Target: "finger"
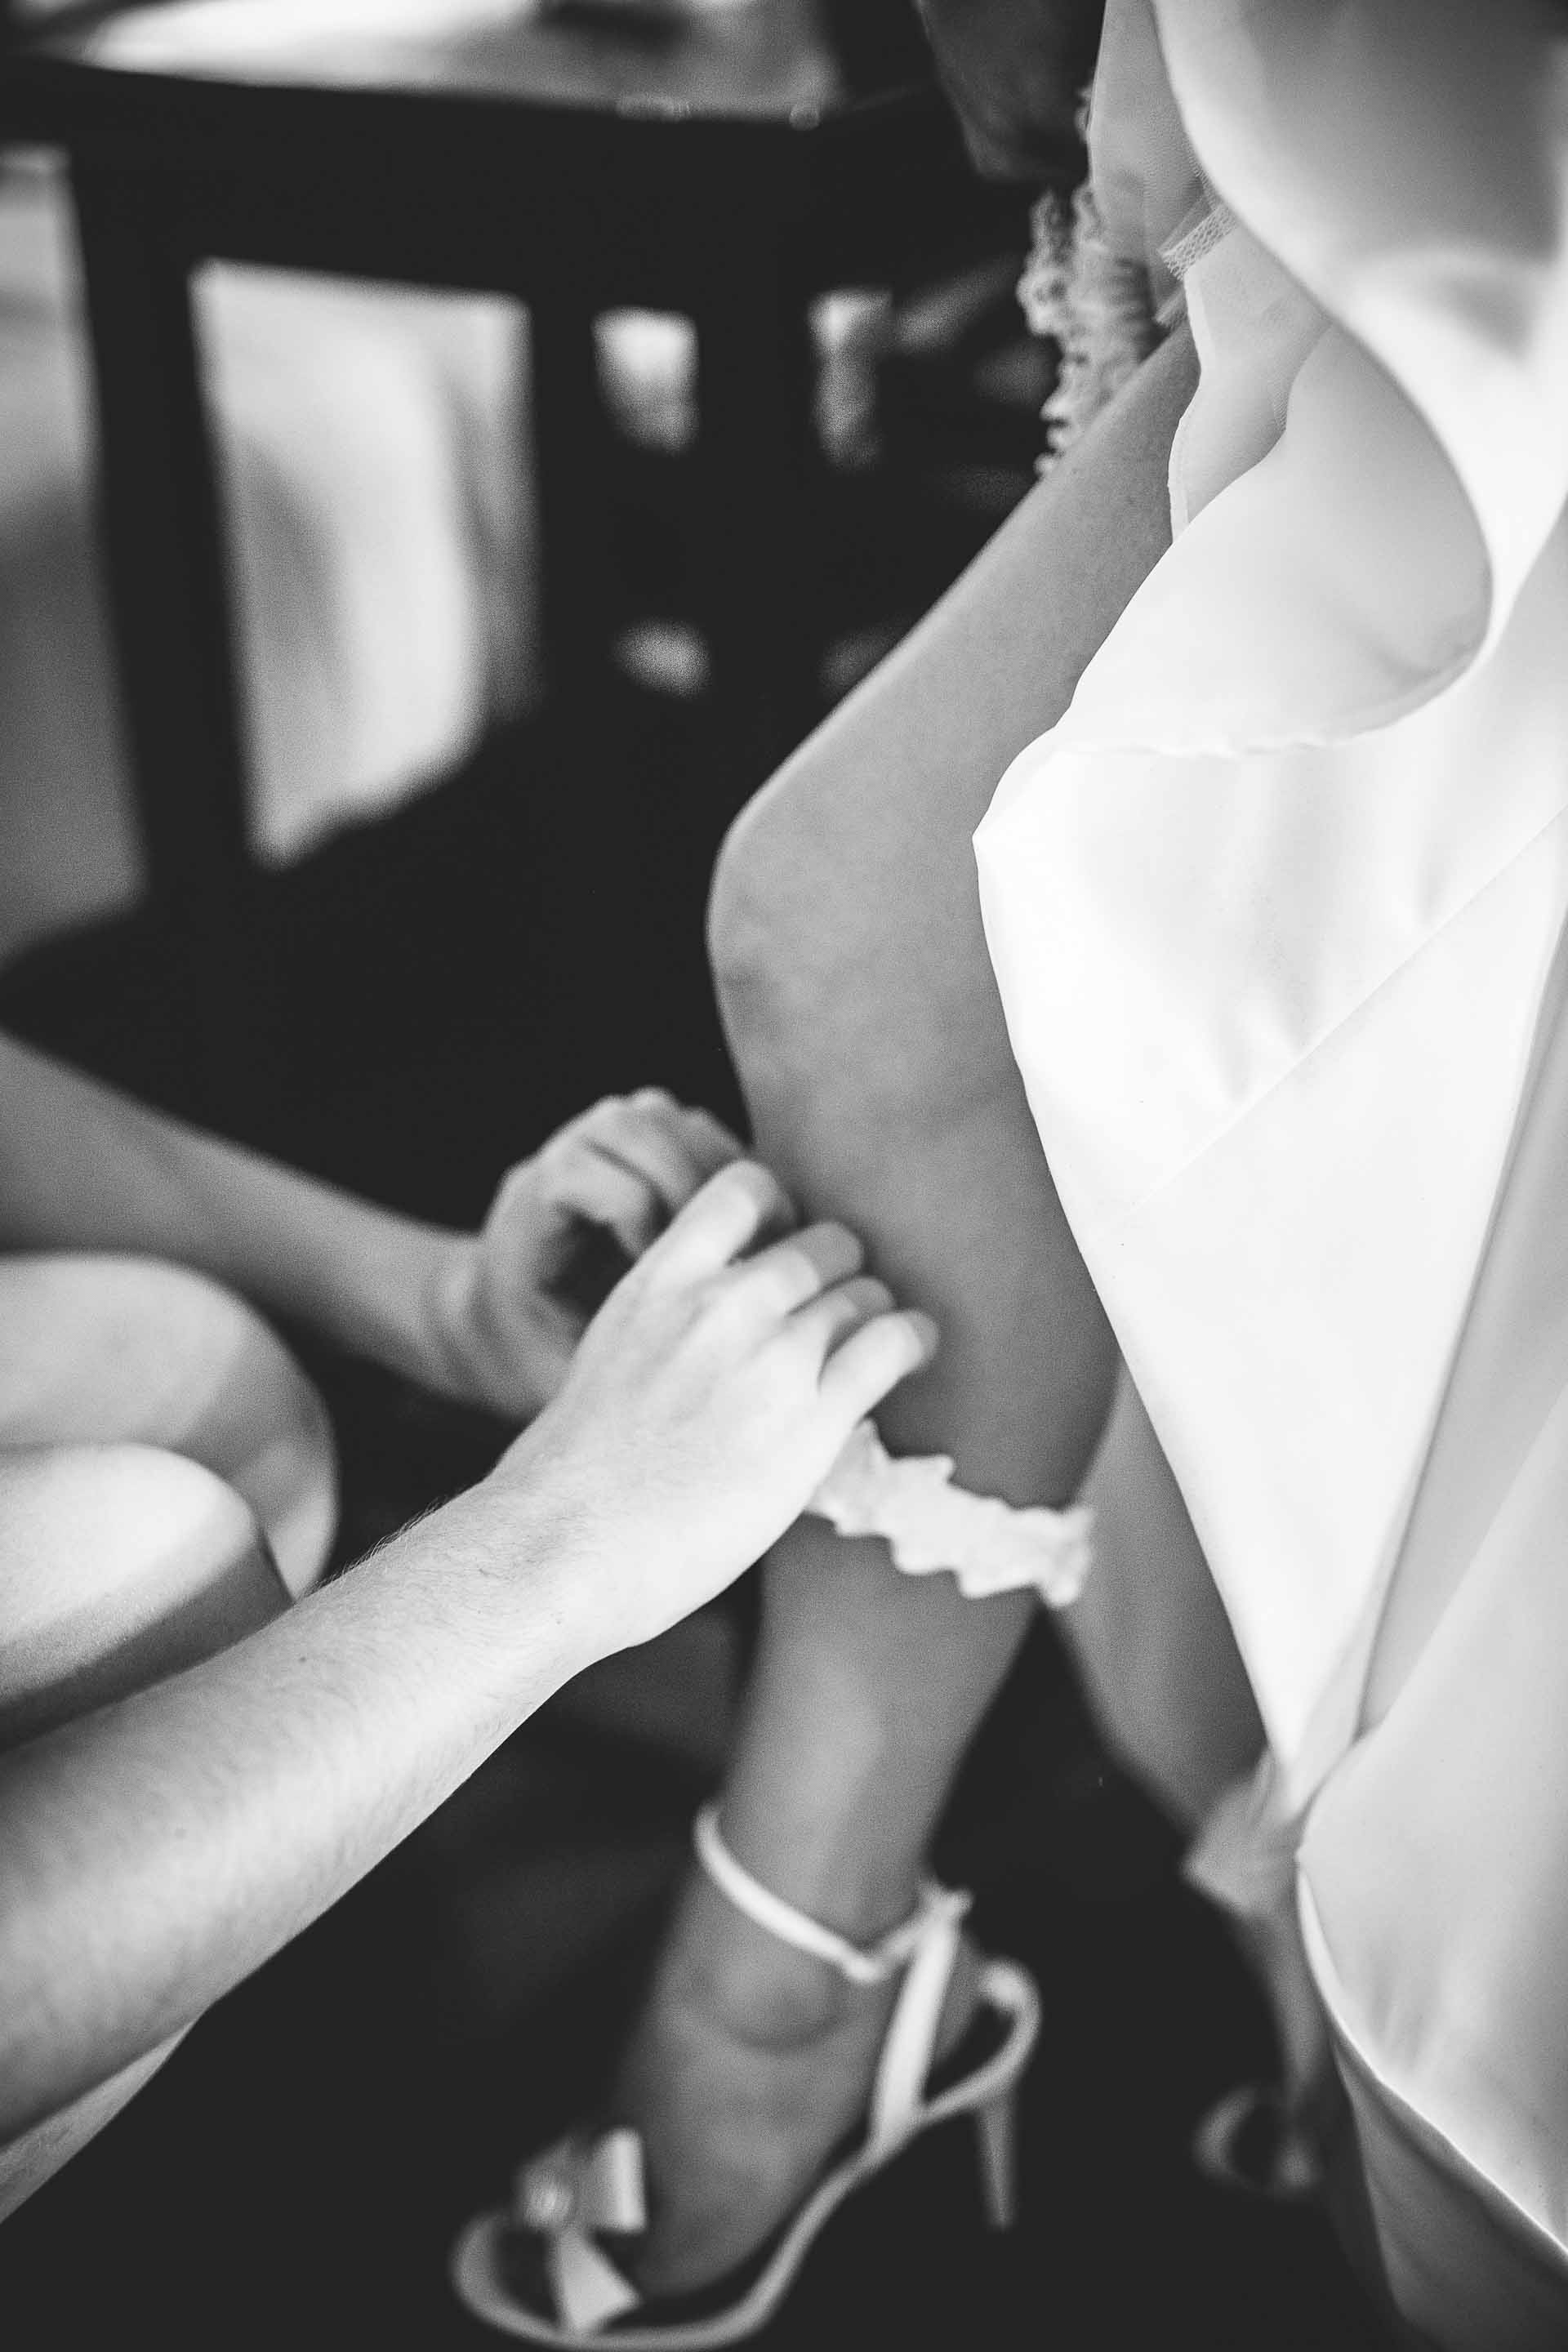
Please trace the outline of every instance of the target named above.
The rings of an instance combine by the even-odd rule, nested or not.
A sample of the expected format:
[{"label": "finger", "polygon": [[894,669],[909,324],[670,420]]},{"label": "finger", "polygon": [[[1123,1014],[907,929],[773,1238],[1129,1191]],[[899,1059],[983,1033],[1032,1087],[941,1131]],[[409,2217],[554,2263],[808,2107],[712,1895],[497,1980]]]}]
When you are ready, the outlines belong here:
[{"label": "finger", "polygon": [[707,1174],[714,1173],[735,1160],[745,1155],[746,1146],[727,1126],[704,1108],[696,1107],[683,1109],[681,1113],[682,1127],[690,1150]]},{"label": "finger", "polygon": [[829,1356],[822,1374],[821,1391],[824,1402],[842,1417],[846,1432],[877,1407],[897,1383],[926,1366],[934,1357],[939,1340],[933,1318],[917,1310],[903,1310],[874,1317],[850,1334]]},{"label": "finger", "polygon": [[886,1285],[873,1276],[860,1276],[825,1290],[795,1316],[791,1326],[806,1336],[822,1363],[848,1335],[874,1317],[893,1311],[894,1300]]},{"label": "finger", "polygon": [[682,1105],[666,1089],[651,1087],[639,1089],[629,1098],[631,1104],[658,1123],[676,1131],[705,1178],[739,1158],[745,1156],[747,1147],[737,1135],[705,1107]]},{"label": "finger", "polygon": [[755,1161],[743,1160],[731,1163],[706,1182],[648,1251],[646,1262],[651,1277],[675,1283],[699,1281],[720,1272],[758,1242],[788,1231],[795,1222],[794,1203],[772,1172]]},{"label": "finger", "polygon": [[858,1273],[864,1262],[864,1248],[857,1236],[843,1225],[825,1221],[776,1243],[746,1260],[740,1277],[752,1299],[778,1314],[790,1314],[817,1297],[826,1289]]},{"label": "finger", "polygon": [[667,1216],[673,1216],[710,1177],[733,1155],[713,1161],[693,1150],[679,1108],[666,1097],[661,1105],[636,1100],[612,1101],[595,1108],[578,1131],[577,1142],[611,1154],[645,1180],[663,1204]]},{"label": "finger", "polygon": [[558,1226],[584,1222],[610,1231],[630,1257],[639,1257],[667,1223],[663,1203],[644,1178],[608,1154],[581,1145],[547,1164],[542,1171],[547,1206]]},{"label": "finger", "polygon": [[606,1191],[607,1171],[615,1171],[617,1196],[637,1197],[644,1205],[639,1225],[639,1254],[668,1224],[674,1212],[662,1186],[624,1155],[585,1132],[562,1142],[545,1155],[541,1171],[543,1192],[550,1204],[595,1216],[594,1202]]}]

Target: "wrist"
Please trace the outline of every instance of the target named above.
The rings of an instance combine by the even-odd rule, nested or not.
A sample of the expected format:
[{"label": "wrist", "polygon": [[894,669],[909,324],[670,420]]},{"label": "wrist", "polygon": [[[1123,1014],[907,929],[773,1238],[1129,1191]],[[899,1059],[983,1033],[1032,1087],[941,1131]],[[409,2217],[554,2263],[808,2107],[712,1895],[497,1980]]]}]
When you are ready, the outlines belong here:
[{"label": "wrist", "polygon": [[508,1449],[498,1464],[458,1501],[484,1536],[486,1549],[498,1562],[497,1604],[501,1622],[497,1632],[514,1631],[532,1651],[543,1641],[564,1682],[625,1644],[612,1600],[616,1559],[592,1496],[546,1453],[536,1454],[526,1433]]},{"label": "wrist", "polygon": [[356,1352],[438,1394],[461,1402],[472,1402],[458,1342],[461,1298],[469,1277],[473,1244],[468,1235],[409,1220],[386,1218],[370,1247],[355,1257],[340,1319],[342,1337]]},{"label": "wrist", "polygon": [[474,1235],[432,1230],[422,1244],[419,1278],[408,1302],[412,1310],[404,1370],[437,1393],[463,1403],[475,1402],[466,1338],[471,1327],[473,1297],[478,1263],[478,1245]]},{"label": "wrist", "polygon": [[437,1234],[430,1236],[418,1311],[417,1364],[408,1367],[433,1390],[459,1402],[481,1408],[517,1425],[531,1422],[552,1392],[529,1344],[525,1318],[518,1313],[501,1328],[497,1325],[493,1272],[486,1279],[484,1242],[480,1234]]}]

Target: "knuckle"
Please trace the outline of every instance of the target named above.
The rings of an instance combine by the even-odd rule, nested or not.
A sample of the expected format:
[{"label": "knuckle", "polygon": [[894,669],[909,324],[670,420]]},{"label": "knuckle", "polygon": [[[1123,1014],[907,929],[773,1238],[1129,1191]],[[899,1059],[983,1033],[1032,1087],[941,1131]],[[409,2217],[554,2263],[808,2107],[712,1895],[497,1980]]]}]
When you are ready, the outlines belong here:
[{"label": "knuckle", "polygon": [[821,1278],[815,1253],[802,1240],[793,1240],[787,1243],[775,1244],[751,1270],[752,1280],[760,1286],[764,1285],[770,1296],[777,1293],[794,1297],[804,1286],[816,1286]]},{"label": "knuckle", "polygon": [[565,1123],[552,1133],[541,1148],[536,1159],[542,1162],[552,1162],[575,1150],[582,1149],[590,1128],[593,1113],[583,1115]]},{"label": "knuckle", "polygon": [[534,1185],[529,1188],[542,1191],[548,1198],[558,1199],[583,1180],[587,1171],[597,1165],[595,1155],[586,1149],[566,1145],[542,1157],[539,1162]]},{"label": "knuckle", "polygon": [[760,1283],[755,1266],[744,1263],[739,1265],[727,1267],[709,1277],[701,1294],[705,1311],[710,1315],[733,1316],[752,1311],[759,1296]]},{"label": "knuckle", "polygon": [[595,1156],[592,1140],[576,1129],[564,1131],[551,1143],[540,1156],[540,1166],[553,1173],[572,1166],[584,1164]]},{"label": "knuckle", "polygon": [[503,1213],[514,1209],[520,1199],[530,1193],[538,1184],[542,1172],[549,1165],[547,1150],[535,1158],[516,1163],[506,1171],[497,1190],[495,1206]]}]

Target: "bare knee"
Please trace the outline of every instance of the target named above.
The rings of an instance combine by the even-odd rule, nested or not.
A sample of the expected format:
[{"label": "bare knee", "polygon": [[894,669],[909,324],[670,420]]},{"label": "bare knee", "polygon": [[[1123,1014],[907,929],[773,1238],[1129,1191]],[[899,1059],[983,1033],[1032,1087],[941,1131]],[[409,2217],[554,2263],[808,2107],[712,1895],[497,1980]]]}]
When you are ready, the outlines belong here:
[{"label": "bare knee", "polygon": [[248,1506],[224,1481],[189,1459],[138,1444],[14,1448],[0,1453],[0,1584],[5,1595],[5,1640],[0,1646],[0,1745],[12,1745],[213,1654],[287,1606],[288,1598]]},{"label": "bare knee", "polygon": [[184,1455],[232,1486],[255,1513],[291,1592],[314,1582],[325,1563],[336,1518],[335,1462],[330,1423],[315,1391],[277,1335],[253,1308],[221,1285],[182,1265],[126,1256],[52,1254],[5,1259],[0,1265],[0,1294],[13,1345],[0,1380],[0,1444],[132,1442]]},{"label": "bare knee", "polygon": [[200,1464],[235,1490],[254,1515],[288,1589],[296,1597],[317,1581],[327,1561],[337,1517],[336,1456],[330,1421],[316,1390],[272,1328],[247,1301],[219,1284],[185,1267],[114,1261],[134,1307],[134,1291],[152,1276],[158,1294],[147,1306],[148,1328],[155,1327],[167,1360],[178,1367],[179,1389],[164,1408],[164,1425],[139,1433]]},{"label": "bare knee", "polygon": [[812,795],[798,763],[795,763],[747,805],[727,832],[716,866],[709,902],[708,941],[714,984],[731,1039],[742,1059],[766,1045],[775,1053],[784,1052],[834,991],[835,972],[848,945],[825,919],[824,888],[832,871],[827,841],[812,822]]},{"label": "bare knee", "polygon": [[231,1485],[253,1512],[286,1587],[296,1599],[315,1585],[325,1569],[338,1519],[337,1454],[329,1415],[316,1389],[268,1324],[243,1300],[220,1291],[226,1338],[200,1427],[193,1434],[193,1455]]},{"label": "bare knee", "polygon": [[900,1141],[956,1128],[983,1105],[988,1114],[1018,1089],[981,925],[966,835],[932,871],[902,871],[885,833],[897,813],[856,803],[857,762],[825,731],[743,812],[726,837],[715,872],[709,908],[709,946],[716,993],[754,1123],[770,1145],[787,1150],[797,1133],[836,1151],[856,1134]]}]

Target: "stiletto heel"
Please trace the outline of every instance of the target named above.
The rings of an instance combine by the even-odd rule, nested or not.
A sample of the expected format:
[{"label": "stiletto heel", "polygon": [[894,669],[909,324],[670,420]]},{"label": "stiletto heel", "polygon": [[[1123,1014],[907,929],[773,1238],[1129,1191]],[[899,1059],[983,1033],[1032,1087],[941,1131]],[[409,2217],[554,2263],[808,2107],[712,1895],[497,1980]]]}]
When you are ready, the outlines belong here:
[{"label": "stiletto heel", "polygon": [[1010,2086],[991,2101],[973,2112],[982,2195],[988,2224],[994,2231],[1012,2228],[1017,2220],[1016,2104],[1015,2088]]},{"label": "stiletto heel", "polygon": [[[453,2252],[456,2291],[473,2315],[515,2338],[568,2352],[585,2346],[609,2346],[616,2352],[717,2352],[759,2331],[777,2310],[818,2233],[841,2204],[924,2133],[961,2116],[974,2120],[984,2205],[993,2228],[1007,2228],[1016,2217],[1014,2092],[1038,2037],[1042,2008],[1033,1979],[1010,1960],[985,1959],[977,1970],[978,2010],[990,2022],[991,2052],[954,2077],[932,2081],[937,2037],[969,1897],[926,1883],[911,1917],[870,1948],[858,1948],[763,1887],[729,1853],[710,1806],[697,1817],[693,1840],[703,1869],[737,1908],[785,1941],[825,1960],[857,1986],[903,1978],[881,2048],[861,2144],[828,2168],[759,2260],[715,2288],[717,2305],[694,2317],[647,2303],[610,2254],[647,2229],[641,2137],[629,2127],[567,2138],[522,2167],[511,2210],[481,2214],[465,2229]],[[538,2288],[519,2286],[513,2258],[528,2249]]]}]

